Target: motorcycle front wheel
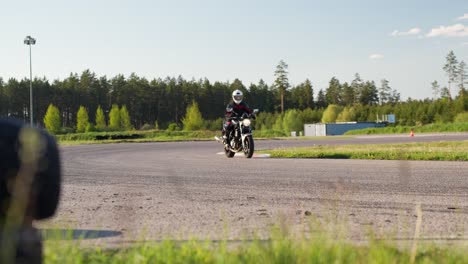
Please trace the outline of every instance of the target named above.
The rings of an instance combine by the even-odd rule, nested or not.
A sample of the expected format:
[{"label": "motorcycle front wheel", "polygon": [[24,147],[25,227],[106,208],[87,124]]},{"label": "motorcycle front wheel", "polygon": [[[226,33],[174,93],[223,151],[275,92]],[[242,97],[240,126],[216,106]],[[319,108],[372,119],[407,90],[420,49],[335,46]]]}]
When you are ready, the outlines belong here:
[{"label": "motorcycle front wheel", "polygon": [[244,141],[244,154],[246,158],[251,158],[253,156],[254,150],[254,142],[252,136],[247,136]]}]

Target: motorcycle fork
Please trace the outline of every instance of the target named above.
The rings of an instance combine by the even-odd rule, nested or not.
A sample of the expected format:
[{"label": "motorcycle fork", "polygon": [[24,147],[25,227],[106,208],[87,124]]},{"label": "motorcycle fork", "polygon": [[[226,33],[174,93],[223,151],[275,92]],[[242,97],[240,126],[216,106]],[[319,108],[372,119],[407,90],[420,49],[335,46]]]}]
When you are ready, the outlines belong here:
[{"label": "motorcycle fork", "polygon": [[240,131],[241,135],[242,145],[243,149],[245,149],[245,139],[248,135],[249,136],[253,134],[251,132],[243,134],[242,131],[243,131],[243,127],[240,127]]}]

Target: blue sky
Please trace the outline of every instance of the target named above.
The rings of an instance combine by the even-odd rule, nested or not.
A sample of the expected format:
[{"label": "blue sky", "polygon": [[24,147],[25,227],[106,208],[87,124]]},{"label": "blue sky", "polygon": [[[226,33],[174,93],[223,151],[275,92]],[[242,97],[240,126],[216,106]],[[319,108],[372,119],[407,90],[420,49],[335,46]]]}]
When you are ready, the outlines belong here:
[{"label": "blue sky", "polygon": [[29,55],[27,46],[23,44],[24,37],[29,34],[38,40],[33,49],[33,75],[53,80],[66,78],[71,72],[79,73],[88,68],[98,75],[112,77],[120,73],[126,76],[133,72],[149,79],[181,75],[186,79],[207,77],[211,81],[231,81],[238,77],[246,85],[263,79],[269,84],[273,83],[275,66],[282,58],[289,66],[291,84],[296,85],[308,78],[312,81],[315,92],[326,88],[330,79],[335,76],[342,82],[352,80],[357,72],[363,79],[377,81],[386,78],[393,89],[397,89],[405,100],[409,97],[420,99],[432,96],[431,82],[437,80],[444,85],[447,79],[442,69],[448,51],[453,50],[458,59],[468,62],[468,1],[455,0],[447,1],[367,1],[276,1],[216,0],[180,1],[111,1],[103,0],[61,1],[43,0],[39,1],[2,1],[0,8],[0,76],[7,79],[11,77],[20,78],[29,76]]}]

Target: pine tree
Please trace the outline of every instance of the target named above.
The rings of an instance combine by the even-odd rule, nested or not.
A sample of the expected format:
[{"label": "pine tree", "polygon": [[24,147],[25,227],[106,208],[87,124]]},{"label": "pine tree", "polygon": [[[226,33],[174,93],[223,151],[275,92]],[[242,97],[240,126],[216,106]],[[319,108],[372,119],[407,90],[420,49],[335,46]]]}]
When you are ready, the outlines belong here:
[{"label": "pine tree", "polygon": [[468,76],[467,73],[466,67],[466,63],[463,61],[462,61],[458,64],[458,68],[457,70],[458,76],[459,90],[464,90],[465,88],[466,80]]},{"label": "pine tree", "polygon": [[192,104],[187,107],[186,114],[184,118],[182,120],[183,125],[183,129],[186,131],[190,131],[199,130],[202,128],[203,123],[203,119],[201,114],[199,110],[198,103],[192,100]]},{"label": "pine tree", "polygon": [[281,113],[284,113],[284,98],[286,91],[289,87],[289,83],[287,75],[288,74],[287,69],[288,69],[288,65],[282,60],[281,59],[278,65],[277,64],[276,70],[274,75],[277,77],[275,81],[275,86],[278,90],[280,94],[280,99],[281,103],[280,108],[281,106]]},{"label": "pine tree", "polygon": [[129,113],[126,106],[124,105],[123,105],[120,110],[120,120],[121,126],[120,124],[121,129],[126,130],[131,130],[132,128],[131,122],[130,119]]},{"label": "pine tree", "polygon": [[319,90],[317,98],[317,103],[316,105],[318,109],[319,109],[327,107],[327,104],[325,95],[322,89],[320,90]]},{"label": "pine tree", "polygon": [[104,130],[106,127],[106,123],[104,113],[100,105],[99,105],[96,111],[96,115],[95,120],[96,118],[96,128],[100,130]]},{"label": "pine tree", "polygon": [[307,108],[311,108],[311,110],[314,106],[313,88],[311,83],[309,79],[306,79],[303,86],[304,92],[304,96],[306,107]]},{"label": "pine tree", "polygon": [[343,93],[342,100],[342,105],[347,106],[353,105],[355,101],[355,96],[353,88],[346,82],[342,85],[342,95]]},{"label": "pine tree", "polygon": [[395,104],[396,103],[400,102],[401,98],[400,94],[395,88],[392,92],[389,103]]},{"label": "pine tree", "polygon": [[56,107],[52,104],[50,104],[45,115],[44,120],[44,124],[47,131],[52,134],[56,134],[60,132],[61,124],[60,117],[60,113],[57,107]]},{"label": "pine tree", "polygon": [[117,131],[121,129],[121,122],[120,113],[118,105],[114,104],[113,104],[110,112],[109,113],[109,128]]},{"label": "pine tree", "polygon": [[443,68],[443,70],[447,73],[448,79],[448,88],[449,96],[448,96],[451,100],[452,95],[451,88],[451,84],[456,81],[458,75],[457,72],[457,66],[458,62],[455,55],[453,51],[450,51],[446,58],[446,63]]},{"label": "pine tree", "polygon": [[451,99],[450,89],[446,87],[443,87],[441,90],[440,94],[441,98],[450,99]]},{"label": "pine tree", "polygon": [[85,107],[84,106],[80,106],[78,111],[77,114],[77,127],[76,131],[79,133],[81,133],[85,132],[87,127],[89,124],[89,118],[88,113]]},{"label": "pine tree", "polygon": [[373,105],[377,104],[379,100],[378,97],[378,91],[375,85],[374,81],[366,81],[366,82],[363,86],[360,94],[359,101],[362,105]]},{"label": "pine tree", "polygon": [[381,105],[387,103],[391,100],[391,89],[389,85],[389,81],[385,79],[384,79],[382,80],[381,81],[381,85],[379,89],[379,95],[380,103]]},{"label": "pine tree", "polygon": [[437,100],[439,96],[441,91],[440,90],[440,86],[437,81],[438,80],[434,80],[431,84],[432,88],[433,98],[433,100]]},{"label": "pine tree", "polygon": [[355,75],[355,79],[352,81],[351,86],[352,89],[354,93],[354,103],[359,103],[363,88],[363,82],[358,72]]},{"label": "pine tree", "polygon": [[341,89],[342,89],[339,81],[337,78],[333,77],[330,81],[329,83],[329,87],[327,88],[325,93],[327,104],[332,104],[339,105],[341,102]]}]

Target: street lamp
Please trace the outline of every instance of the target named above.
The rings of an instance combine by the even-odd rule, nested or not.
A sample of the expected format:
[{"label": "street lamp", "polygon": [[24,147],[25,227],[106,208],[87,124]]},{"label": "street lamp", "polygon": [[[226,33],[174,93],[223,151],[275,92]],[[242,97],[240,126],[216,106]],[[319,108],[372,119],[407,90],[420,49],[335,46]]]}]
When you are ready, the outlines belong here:
[{"label": "street lamp", "polygon": [[30,125],[33,126],[33,102],[32,83],[32,65],[31,46],[34,45],[36,42],[36,40],[30,36],[27,36],[24,40],[24,44],[28,45],[29,46],[30,56]]}]

